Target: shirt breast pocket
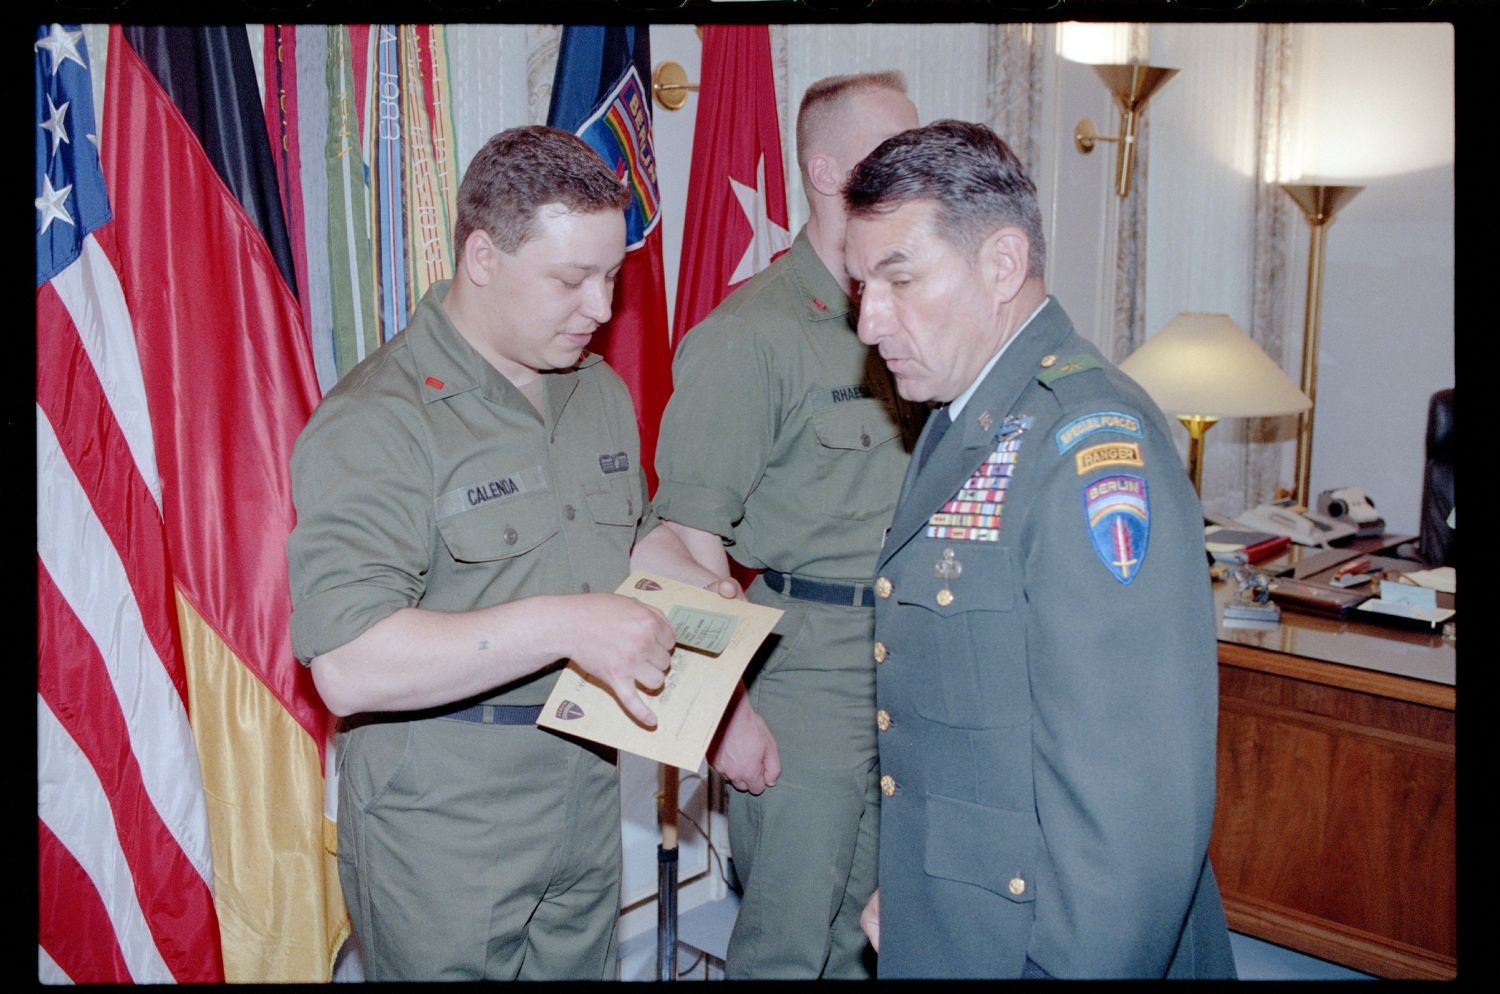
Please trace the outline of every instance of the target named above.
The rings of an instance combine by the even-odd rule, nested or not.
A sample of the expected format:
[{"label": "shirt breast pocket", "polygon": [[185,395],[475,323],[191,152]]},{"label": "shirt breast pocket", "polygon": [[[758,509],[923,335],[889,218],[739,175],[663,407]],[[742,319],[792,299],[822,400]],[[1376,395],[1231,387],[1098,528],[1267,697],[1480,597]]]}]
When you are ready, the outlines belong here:
[{"label": "shirt breast pocket", "polygon": [[437,526],[450,556],[457,562],[466,563],[492,562],[522,555],[537,548],[558,532],[556,503],[551,492],[516,495],[502,501],[493,502],[440,519]]},{"label": "shirt breast pocket", "polygon": [[1031,714],[1026,638],[1017,573],[1010,548],[982,542],[924,541],[902,556],[913,564],[895,582],[895,596],[909,622],[928,635],[911,646],[925,656],[919,662],[928,678],[914,681],[913,708],[925,718],[953,727],[979,729],[1009,726],[1028,721]]},{"label": "shirt breast pocket", "polygon": [[629,492],[631,488],[623,482],[616,484],[611,484],[599,491],[588,493],[585,497],[590,513],[597,524],[634,527],[639,518],[636,502]]},{"label": "shirt breast pocket", "polygon": [[900,466],[893,472],[881,472],[882,466],[895,455],[891,447],[900,448],[900,427],[880,400],[868,399],[843,403],[813,415],[812,423],[819,445],[817,490],[822,511],[830,516],[859,520],[890,512],[894,507],[899,492]]}]

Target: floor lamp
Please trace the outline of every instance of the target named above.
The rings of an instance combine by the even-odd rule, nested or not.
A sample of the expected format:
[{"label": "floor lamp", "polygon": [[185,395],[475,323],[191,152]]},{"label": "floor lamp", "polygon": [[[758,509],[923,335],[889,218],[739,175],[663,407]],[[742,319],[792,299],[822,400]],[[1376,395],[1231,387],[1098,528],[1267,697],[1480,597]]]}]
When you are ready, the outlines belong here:
[{"label": "floor lamp", "polygon": [[[1323,251],[1326,226],[1331,223],[1337,212],[1362,190],[1362,186],[1350,186],[1282,183],[1281,187],[1302,210],[1311,228],[1303,341],[1301,390],[1315,406],[1322,276],[1324,265]],[[1308,507],[1310,469],[1312,452],[1314,407],[1310,406],[1300,417],[1296,457],[1295,501],[1302,507]]]},{"label": "floor lamp", "polygon": [[1312,401],[1292,383],[1283,371],[1226,313],[1182,311],[1120,364],[1120,369],[1136,381],[1165,413],[1176,415],[1189,432],[1187,472],[1200,496],[1202,489],[1203,446],[1205,433],[1223,417],[1279,416],[1309,410]]}]

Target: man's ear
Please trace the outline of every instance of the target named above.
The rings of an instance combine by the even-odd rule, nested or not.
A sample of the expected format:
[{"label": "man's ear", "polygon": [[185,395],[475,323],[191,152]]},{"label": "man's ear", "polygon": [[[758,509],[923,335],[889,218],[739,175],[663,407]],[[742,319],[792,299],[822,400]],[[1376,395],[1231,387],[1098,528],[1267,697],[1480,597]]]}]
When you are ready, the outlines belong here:
[{"label": "man's ear", "polygon": [[808,184],[821,195],[832,197],[841,196],[844,175],[838,168],[836,162],[827,154],[813,154],[807,161],[806,165]]},{"label": "man's ear", "polygon": [[500,248],[486,231],[476,228],[469,233],[462,247],[459,264],[469,282],[477,286],[485,286],[493,277],[501,252]]},{"label": "man's ear", "polygon": [[1022,228],[1012,225],[1003,225],[990,234],[983,242],[980,249],[980,260],[985,269],[985,276],[993,289],[998,303],[1007,303],[1019,293],[1026,280],[1029,267],[1029,239]]}]

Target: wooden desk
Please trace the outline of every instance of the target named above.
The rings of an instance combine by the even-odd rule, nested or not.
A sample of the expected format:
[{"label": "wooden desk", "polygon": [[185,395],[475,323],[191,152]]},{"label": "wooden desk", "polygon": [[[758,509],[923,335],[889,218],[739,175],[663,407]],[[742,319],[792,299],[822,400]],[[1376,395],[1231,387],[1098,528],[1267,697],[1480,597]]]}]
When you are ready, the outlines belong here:
[{"label": "wooden desk", "polygon": [[1282,611],[1281,624],[1264,629],[1223,628],[1223,606],[1234,594],[1233,580],[1215,583],[1219,629],[1220,697],[1217,803],[1210,851],[1231,928],[1375,975],[1392,978],[1453,978],[1457,970],[1455,811],[1456,642],[1434,635]]}]

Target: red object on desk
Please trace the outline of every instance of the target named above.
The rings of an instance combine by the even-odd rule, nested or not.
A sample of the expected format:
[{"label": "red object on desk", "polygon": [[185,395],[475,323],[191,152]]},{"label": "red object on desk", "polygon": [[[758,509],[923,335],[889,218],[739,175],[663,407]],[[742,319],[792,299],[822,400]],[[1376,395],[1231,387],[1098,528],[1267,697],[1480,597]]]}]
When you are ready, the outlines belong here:
[{"label": "red object on desk", "polygon": [[1245,546],[1244,552],[1249,563],[1260,562],[1277,554],[1289,547],[1292,539],[1288,536],[1274,536],[1261,541]]}]

